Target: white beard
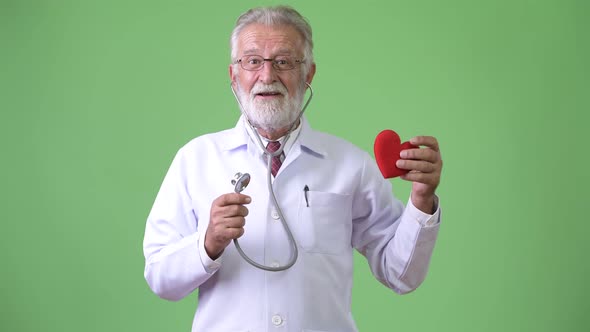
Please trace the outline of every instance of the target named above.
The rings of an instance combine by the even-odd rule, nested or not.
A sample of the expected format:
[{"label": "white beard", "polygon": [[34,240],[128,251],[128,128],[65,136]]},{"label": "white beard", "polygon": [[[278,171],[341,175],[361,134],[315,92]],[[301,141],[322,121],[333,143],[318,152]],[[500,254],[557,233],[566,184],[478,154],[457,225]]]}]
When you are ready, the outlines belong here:
[{"label": "white beard", "polygon": [[[295,96],[291,97],[284,85],[279,82],[275,82],[271,84],[265,84],[257,82],[251,90],[250,94],[245,93],[236,80],[237,90],[237,94],[243,109],[249,120],[253,126],[268,132],[274,132],[291,126],[297,119],[301,109],[303,98],[304,87],[301,88]],[[276,92],[280,93],[285,97],[272,100],[255,100],[256,94],[263,92]]]}]

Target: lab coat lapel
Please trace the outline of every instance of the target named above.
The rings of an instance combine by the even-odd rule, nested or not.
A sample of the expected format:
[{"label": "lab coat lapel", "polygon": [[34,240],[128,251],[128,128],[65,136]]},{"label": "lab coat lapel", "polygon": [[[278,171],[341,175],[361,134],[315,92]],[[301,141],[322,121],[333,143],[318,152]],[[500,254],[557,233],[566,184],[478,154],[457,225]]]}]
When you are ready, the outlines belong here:
[{"label": "lab coat lapel", "polygon": [[310,127],[305,117],[302,117],[302,126],[301,131],[286,157],[276,177],[280,176],[281,171],[285,169],[298,158],[299,158],[304,150],[307,154],[309,152],[314,155],[321,157],[326,156],[326,149],[322,145],[322,140],[317,137],[317,133]]}]

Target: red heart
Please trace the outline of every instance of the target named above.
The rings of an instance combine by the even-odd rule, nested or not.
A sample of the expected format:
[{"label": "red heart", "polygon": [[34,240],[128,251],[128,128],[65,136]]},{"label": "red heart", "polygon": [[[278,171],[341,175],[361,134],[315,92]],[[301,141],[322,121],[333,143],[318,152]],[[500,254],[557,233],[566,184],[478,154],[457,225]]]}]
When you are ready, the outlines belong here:
[{"label": "red heart", "polygon": [[384,130],[378,134],[375,140],[374,149],[375,157],[379,168],[384,178],[393,178],[408,173],[408,170],[401,169],[396,166],[396,161],[400,159],[400,151],[407,149],[419,148],[408,141],[402,144],[399,136],[394,130]]}]

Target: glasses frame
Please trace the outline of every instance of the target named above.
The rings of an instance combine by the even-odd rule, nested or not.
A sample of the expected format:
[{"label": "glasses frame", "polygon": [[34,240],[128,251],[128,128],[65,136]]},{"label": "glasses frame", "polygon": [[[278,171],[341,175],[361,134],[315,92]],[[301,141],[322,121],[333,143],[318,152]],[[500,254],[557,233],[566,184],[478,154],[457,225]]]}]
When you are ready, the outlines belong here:
[{"label": "glasses frame", "polygon": [[[285,69],[281,69],[277,63],[276,58],[282,56],[280,55],[276,56],[273,58],[265,58],[261,56],[257,55],[246,55],[236,61],[236,63],[240,64],[241,68],[242,68],[247,71],[259,71],[263,68],[265,63],[267,62],[271,62],[272,67],[277,71],[282,72],[289,71],[294,69],[297,68],[297,65],[302,65],[300,64],[304,63],[305,59],[296,59],[295,58],[294,63],[292,68]],[[242,61],[244,57],[257,57],[261,59],[263,61],[258,69],[249,69],[244,67],[244,62]]]}]

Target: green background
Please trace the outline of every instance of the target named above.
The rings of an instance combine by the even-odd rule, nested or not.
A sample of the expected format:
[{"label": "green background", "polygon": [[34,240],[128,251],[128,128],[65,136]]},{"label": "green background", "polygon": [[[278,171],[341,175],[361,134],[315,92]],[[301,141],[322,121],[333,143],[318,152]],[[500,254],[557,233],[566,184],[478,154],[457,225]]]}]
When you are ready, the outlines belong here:
[{"label": "green background", "polygon": [[[443,177],[439,190],[444,218],[428,278],[418,291],[399,297],[376,282],[361,255],[356,256],[353,310],[360,331],[588,331],[589,285],[588,235],[590,225],[582,206],[588,204],[588,112],[590,108],[590,6],[588,1],[380,1],[356,2],[290,1],[313,24],[317,69],[314,85],[316,95],[306,115],[314,128],[336,134],[371,152],[375,134],[388,127],[399,132],[403,140],[419,134],[435,135],[440,141],[444,162]],[[164,175],[177,149],[195,136],[234,126],[239,113],[228,85],[229,35],[237,16],[251,6],[276,3],[272,1],[34,1],[0,0],[0,142],[1,146],[0,321],[1,331],[189,331],[196,304],[195,294],[177,303],[167,302],[152,294],[143,278],[142,244],[145,220]],[[394,178],[394,191],[405,202],[410,185]]]}]

